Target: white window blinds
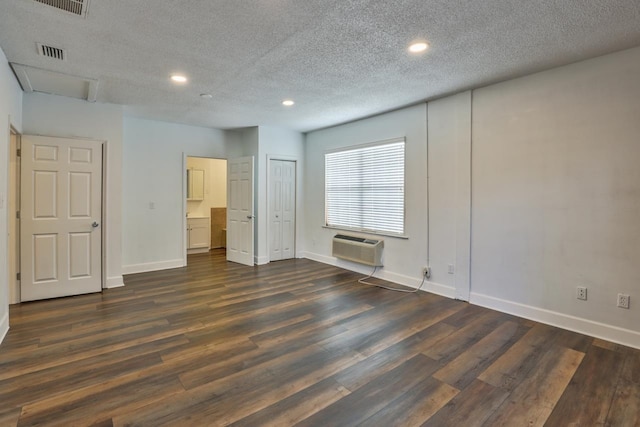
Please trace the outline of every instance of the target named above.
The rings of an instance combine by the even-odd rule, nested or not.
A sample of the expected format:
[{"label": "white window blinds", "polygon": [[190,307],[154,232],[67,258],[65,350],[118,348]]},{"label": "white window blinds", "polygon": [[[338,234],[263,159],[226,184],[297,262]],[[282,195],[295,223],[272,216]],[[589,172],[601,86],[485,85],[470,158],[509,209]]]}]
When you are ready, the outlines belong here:
[{"label": "white window blinds", "polygon": [[385,234],[404,235],[404,190],[405,142],[402,138],[342,151],[325,154],[325,192],[326,226]]}]

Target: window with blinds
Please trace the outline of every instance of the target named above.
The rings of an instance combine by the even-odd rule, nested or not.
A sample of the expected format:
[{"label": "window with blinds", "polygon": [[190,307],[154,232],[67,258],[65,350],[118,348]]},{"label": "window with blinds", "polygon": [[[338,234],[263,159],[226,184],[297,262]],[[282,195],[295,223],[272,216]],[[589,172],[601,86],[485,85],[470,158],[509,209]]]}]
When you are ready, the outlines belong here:
[{"label": "window with blinds", "polygon": [[392,235],[404,235],[405,139],[401,138],[325,154],[325,192],[326,226],[338,228]]}]

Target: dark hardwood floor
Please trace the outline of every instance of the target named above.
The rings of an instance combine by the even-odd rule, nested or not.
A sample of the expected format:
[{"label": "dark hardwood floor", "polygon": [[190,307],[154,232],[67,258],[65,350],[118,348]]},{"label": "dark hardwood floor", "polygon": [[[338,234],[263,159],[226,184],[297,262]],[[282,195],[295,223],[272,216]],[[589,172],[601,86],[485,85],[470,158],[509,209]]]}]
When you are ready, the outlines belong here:
[{"label": "dark hardwood floor", "polygon": [[401,294],[357,283],[358,274],[307,260],[287,260],[255,268],[226,263],[223,250],[190,257],[188,268],[126,276],[126,287],[95,294],[10,306],[11,329],[0,349],[0,426],[60,425],[133,426],[189,425],[278,426],[538,426],[629,426],[640,425],[640,351],[431,294]]}]

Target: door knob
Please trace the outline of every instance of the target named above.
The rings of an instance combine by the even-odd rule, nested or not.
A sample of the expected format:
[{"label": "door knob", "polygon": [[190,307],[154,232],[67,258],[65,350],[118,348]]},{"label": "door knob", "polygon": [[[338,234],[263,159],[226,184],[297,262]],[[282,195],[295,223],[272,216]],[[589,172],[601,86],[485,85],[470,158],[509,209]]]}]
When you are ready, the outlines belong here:
[{"label": "door knob", "polygon": [[97,228],[99,225],[99,223],[95,221],[90,225],[94,228]]},{"label": "door knob", "polygon": [[248,215],[247,218],[248,219],[252,219],[255,218],[251,215]]}]

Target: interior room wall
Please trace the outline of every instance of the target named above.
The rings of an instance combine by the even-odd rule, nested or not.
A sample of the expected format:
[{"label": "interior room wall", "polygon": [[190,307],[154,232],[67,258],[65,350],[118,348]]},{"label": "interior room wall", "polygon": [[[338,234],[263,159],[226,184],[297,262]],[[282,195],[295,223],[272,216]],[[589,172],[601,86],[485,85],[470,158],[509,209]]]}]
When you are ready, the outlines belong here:
[{"label": "interior room wall", "polygon": [[[640,249],[640,168],[636,167],[640,154],[640,79],[640,48],[635,48],[429,102],[426,121],[416,106],[306,135],[305,234],[307,257],[366,273],[368,268],[331,258],[331,239],[336,230],[324,229],[324,153],[332,149],[406,134],[408,145],[428,139],[428,189],[430,230],[415,218],[426,218],[425,191],[426,175],[414,172],[426,164],[426,153],[408,151],[406,205],[408,241],[385,237],[385,266],[379,275],[414,287],[427,254],[421,245],[428,239],[432,277],[427,290],[460,298],[458,288],[466,284],[470,302],[640,348],[640,305],[632,303],[628,310],[615,307],[618,292],[640,298],[640,273],[634,264]],[[576,300],[576,286],[588,287],[588,301]],[[428,128],[427,139],[418,129]],[[454,274],[448,274],[449,263],[454,266]]]},{"label": "interior room wall", "polygon": [[8,240],[8,232],[7,228],[8,220],[7,202],[9,177],[8,176],[9,166],[10,126],[14,127],[18,132],[22,132],[23,126],[22,104],[23,100],[22,92],[7,62],[4,52],[0,48],[0,172],[0,220],[0,343],[9,329],[9,284],[7,280]]},{"label": "interior room wall", "polygon": [[[479,89],[473,93],[472,156],[473,207],[472,212],[472,302],[529,317],[640,347],[640,271],[637,265],[640,251],[640,89],[640,48],[635,48]],[[618,293],[631,294],[631,309],[616,307]],[[588,287],[588,301],[576,300],[576,286]]]},{"label": "interior room wall", "polygon": [[301,255],[302,247],[301,231],[304,223],[303,214],[302,193],[304,186],[304,135],[296,131],[274,127],[260,126],[258,130],[259,134],[259,153],[256,161],[257,165],[256,184],[257,205],[256,214],[256,264],[269,263],[268,206],[268,177],[269,173],[268,158],[275,158],[287,160],[295,160],[297,169],[296,206],[296,252]]},{"label": "interior room wall", "polygon": [[124,233],[123,270],[125,274],[137,272],[184,266],[183,197],[184,174],[183,155],[203,157],[226,158],[226,132],[221,130],[128,117],[124,117],[123,178],[125,185],[123,191],[123,229]]},{"label": "interior room wall", "polygon": [[38,93],[24,94],[23,111],[23,123],[24,133],[60,137],[74,137],[106,141],[107,152],[106,159],[107,174],[106,191],[106,202],[103,225],[105,230],[106,264],[106,273],[107,279],[105,287],[123,286],[122,275],[122,169],[123,107],[111,104],[93,103],[71,98]]},{"label": "interior room wall", "polygon": [[[330,150],[401,137],[406,137],[405,192],[405,231],[408,238],[389,237],[381,236],[384,241],[383,267],[375,276],[412,286],[418,286],[421,281],[423,267],[428,264],[427,191],[427,108],[425,103],[363,120],[309,133],[306,138],[305,163],[305,194],[304,198],[305,212],[304,234],[305,238],[305,257],[312,259],[344,267],[363,273],[370,273],[372,268],[331,257],[331,241],[337,230],[322,227],[325,219],[324,194],[324,154]],[[454,287],[445,283],[428,282],[422,288],[449,297],[454,297]],[[362,233],[351,233],[357,235],[367,235]]]},{"label": "interior room wall", "polygon": [[258,155],[259,134],[258,127],[253,127],[243,128],[225,131],[227,156],[227,159],[249,156],[257,157]]},{"label": "interior room wall", "polygon": [[187,212],[189,216],[210,216],[210,212],[211,208],[226,208],[227,200],[227,163],[225,159],[217,159],[198,157],[187,157],[187,168],[204,170],[204,198],[200,201],[187,201]]},{"label": "interior room wall", "polygon": [[428,103],[428,160],[429,242],[430,246],[429,261],[431,272],[430,281],[455,288],[455,298],[468,301],[470,290],[470,250],[471,200],[471,109],[472,93],[468,91]]}]

